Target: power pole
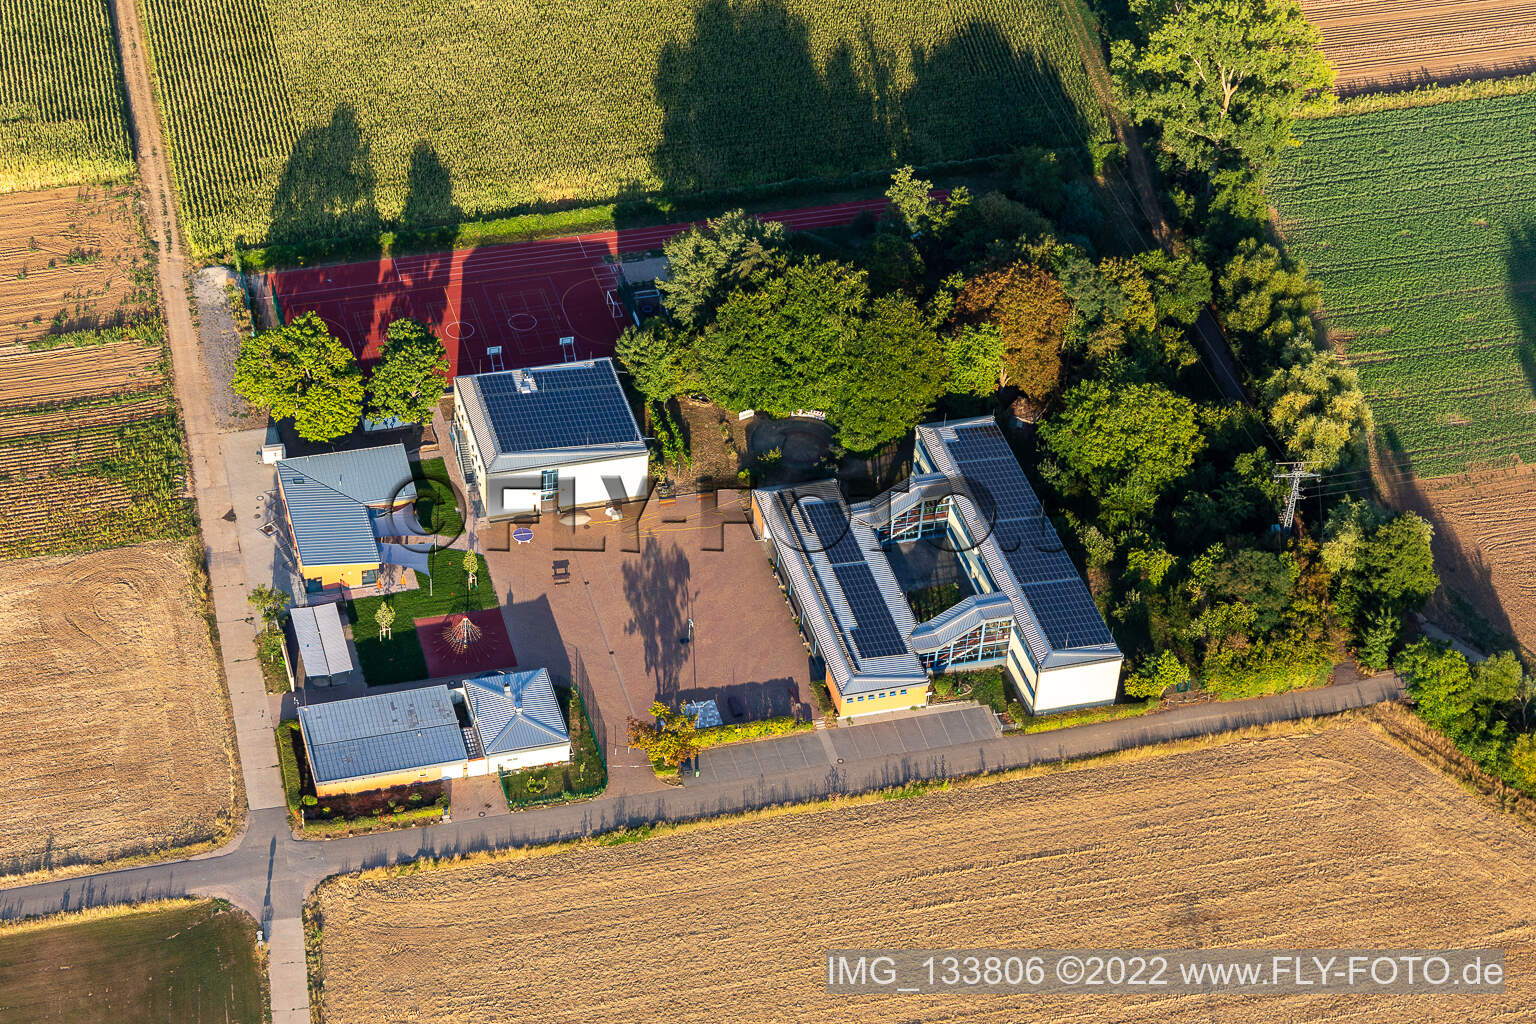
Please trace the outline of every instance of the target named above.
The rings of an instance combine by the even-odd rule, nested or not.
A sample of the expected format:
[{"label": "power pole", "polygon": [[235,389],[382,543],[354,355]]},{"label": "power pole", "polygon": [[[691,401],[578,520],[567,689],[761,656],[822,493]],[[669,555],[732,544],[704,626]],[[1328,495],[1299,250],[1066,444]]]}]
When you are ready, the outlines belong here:
[{"label": "power pole", "polygon": [[1275,479],[1290,479],[1290,488],[1281,522],[1282,528],[1288,530],[1293,527],[1295,512],[1300,495],[1302,481],[1309,479],[1317,479],[1319,474],[1307,470],[1304,461],[1294,463],[1277,463],[1284,471],[1273,474]]}]

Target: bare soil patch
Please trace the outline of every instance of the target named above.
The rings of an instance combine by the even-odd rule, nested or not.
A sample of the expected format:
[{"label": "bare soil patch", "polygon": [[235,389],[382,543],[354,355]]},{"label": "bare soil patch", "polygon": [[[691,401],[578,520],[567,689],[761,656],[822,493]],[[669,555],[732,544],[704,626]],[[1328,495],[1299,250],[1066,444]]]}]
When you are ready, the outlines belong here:
[{"label": "bare soil patch", "polygon": [[[1536,836],[1355,717],[1303,730],[1185,748],[900,800],[795,812],[682,831],[637,843],[500,861],[482,861],[395,877],[379,874],[338,879],[320,892],[324,1018],[328,1024],[483,1021],[601,1022],[656,1019],[716,1024],[725,1006],[742,1019],[807,1022],[963,1021],[1056,1022],[1231,1020],[1385,1022],[1527,1020],[1536,1009],[1536,930],[1530,915],[1530,879],[1536,870]],[[827,997],[821,950],[858,947],[1483,946],[1507,949],[1509,984],[1503,997],[1415,996],[959,996]],[[420,964],[433,963],[433,985],[421,984]]]},{"label": "bare soil patch", "polygon": [[0,718],[0,762],[7,766],[6,813],[0,816],[0,872],[14,874],[133,857],[209,841],[229,830],[237,786],[230,713],[206,624],[201,617],[187,544],[162,541],[72,557],[0,562]]},{"label": "bare soil patch", "polygon": [[1529,70],[1536,59],[1536,6],[1525,0],[1443,0],[1428,4],[1418,0],[1302,0],[1303,13],[1322,31],[1324,52],[1339,70],[1336,86],[1341,95],[1437,82],[1456,82]]},{"label": "bare soil patch", "polygon": [[[1426,480],[1411,477],[1387,481],[1384,492],[1395,507],[1416,510],[1435,526],[1435,561],[1442,578],[1442,591],[1454,591],[1494,630],[1513,636],[1527,650],[1536,649],[1536,577],[1531,570],[1536,561],[1536,467],[1519,466]],[[1447,592],[1437,596],[1433,614],[1463,628],[1466,611]]]},{"label": "bare soil patch", "polygon": [[54,333],[116,325],[126,318],[146,311],[150,304],[150,266],[139,227],[137,186],[75,187],[0,195],[0,346],[23,344]]}]

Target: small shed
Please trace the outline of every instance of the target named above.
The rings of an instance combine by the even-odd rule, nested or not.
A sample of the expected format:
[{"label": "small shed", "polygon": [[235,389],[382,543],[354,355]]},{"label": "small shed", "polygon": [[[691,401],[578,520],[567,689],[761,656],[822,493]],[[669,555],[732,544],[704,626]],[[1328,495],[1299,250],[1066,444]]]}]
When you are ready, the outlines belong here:
[{"label": "small shed", "polygon": [[302,673],[305,680],[316,680],[327,684],[332,677],[348,674],[355,668],[341,622],[337,604],[333,604],[293,607],[289,616]]},{"label": "small shed", "polygon": [[684,703],[682,709],[684,713],[694,717],[697,729],[703,729],[723,725],[723,720],[716,701],[712,699]]}]

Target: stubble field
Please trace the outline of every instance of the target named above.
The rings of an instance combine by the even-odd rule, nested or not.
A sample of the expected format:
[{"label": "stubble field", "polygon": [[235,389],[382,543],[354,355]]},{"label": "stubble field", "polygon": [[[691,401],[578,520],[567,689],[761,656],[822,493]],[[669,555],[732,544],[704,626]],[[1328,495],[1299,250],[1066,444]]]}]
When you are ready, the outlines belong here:
[{"label": "stubble field", "polygon": [[[715,1024],[726,1006],[734,1019],[857,1024],[901,1020],[991,1022],[1318,1022],[1525,1021],[1536,1011],[1536,929],[1530,913],[1530,880],[1536,873],[1536,837],[1354,718],[1295,732],[950,790],[918,798],[787,814],[674,833],[639,843],[424,871],[335,879],[316,897],[322,932],[323,1005],[327,1024],[498,1022],[536,1018],[549,1024],[660,1019]],[[827,948],[1242,946],[1501,946],[1507,950],[1509,986],[1504,996],[1067,997],[977,996],[828,997],[821,954]]]},{"label": "stubble field", "polygon": [[1436,81],[1457,82],[1528,67],[1536,57],[1536,7],[1525,0],[1438,0],[1432,4],[1417,0],[1301,0],[1305,16],[1322,31],[1324,52],[1338,69],[1337,87],[1341,93],[1354,93],[1398,85]]},{"label": "stubble field", "polygon": [[159,542],[77,556],[0,562],[0,716],[8,725],[0,733],[0,762],[7,768],[6,813],[0,816],[0,873],[17,874],[120,859],[208,841],[229,829],[237,785],[229,711],[207,627],[201,616],[186,543]]}]

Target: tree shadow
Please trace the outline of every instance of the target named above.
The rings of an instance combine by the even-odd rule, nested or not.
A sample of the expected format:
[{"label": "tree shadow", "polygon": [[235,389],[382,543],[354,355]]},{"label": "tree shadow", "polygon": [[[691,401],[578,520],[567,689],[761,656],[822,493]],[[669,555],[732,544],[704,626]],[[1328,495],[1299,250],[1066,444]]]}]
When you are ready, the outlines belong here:
[{"label": "tree shadow", "polygon": [[653,537],[645,545],[639,556],[626,559],[622,567],[622,584],[625,597],[633,616],[625,626],[625,633],[642,637],[645,670],[655,681],[657,699],[671,704],[680,692],[683,670],[691,655],[688,623],[691,613],[691,568],[686,552],[675,542],[664,549]]},{"label": "tree shadow", "polygon": [[[896,163],[935,164],[995,156],[1027,143],[1084,149],[1090,129],[1066,92],[1057,69],[1034,50],[1018,50],[997,23],[971,19],[933,47],[914,45],[905,56],[883,49],[868,18],[849,39],[837,40],[820,58],[811,46],[814,34],[806,20],[776,0],[707,0],[696,10],[690,36],[667,43],[659,56],[652,84],[663,111],[661,138],[651,156],[652,169],[670,194],[770,185],[824,187],[830,181],[875,180]],[[898,71],[910,66],[910,83],[900,85]]]},{"label": "tree shadow", "polygon": [[376,250],[382,225],[375,198],[376,178],[369,142],[350,103],[338,104],[328,122],[305,130],[296,141],[280,177],[272,206],[268,242],[275,246],[304,246],[310,252],[324,252],[326,246],[343,247],[350,255],[370,241]]},{"label": "tree shadow", "polygon": [[1505,260],[1506,294],[1514,314],[1519,334],[1515,352],[1532,393],[1536,395],[1536,223],[1527,223],[1510,229]]}]

